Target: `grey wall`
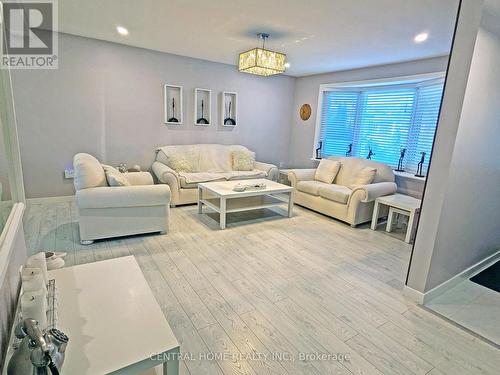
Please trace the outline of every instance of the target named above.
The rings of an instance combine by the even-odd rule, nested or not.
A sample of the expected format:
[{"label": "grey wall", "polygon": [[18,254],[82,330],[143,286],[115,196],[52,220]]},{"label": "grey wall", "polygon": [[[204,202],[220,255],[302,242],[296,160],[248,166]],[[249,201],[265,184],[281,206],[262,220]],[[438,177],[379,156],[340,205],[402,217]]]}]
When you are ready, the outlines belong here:
[{"label": "grey wall", "polygon": [[500,250],[500,200],[498,196],[500,189],[500,157],[498,150],[500,143],[500,70],[500,37],[481,27],[478,34],[461,117],[447,183],[447,192],[442,209],[426,286],[426,290],[429,290],[499,250]]},{"label": "grey wall", "polygon": [[[242,144],[257,152],[257,160],[277,163],[287,160],[295,78],[284,76],[263,78],[238,72],[236,67],[84,38],[60,34],[59,70],[13,71],[13,86],[17,109],[18,126],[27,198],[69,195],[73,193],[72,180],[63,180],[63,168],[71,163],[73,155],[78,152],[90,152],[107,164],[129,163],[148,168],[154,159],[154,147],[167,144],[206,143]],[[163,125],[163,83],[184,85],[184,124],[179,127]],[[209,127],[196,127],[193,123],[193,91],[195,87],[212,89],[212,113],[217,124]],[[219,102],[218,93],[224,91],[238,91],[240,125],[233,129],[219,127]]]},{"label": "grey wall", "polygon": [[[401,76],[446,71],[448,57],[440,57],[436,58],[386,65],[365,68],[304,77],[298,78],[296,82],[294,98],[292,122],[292,132],[290,142],[290,152],[289,165],[292,167],[310,167],[313,163],[310,159],[312,155],[316,121],[319,86],[323,84],[346,82],[394,77]],[[299,116],[299,110],[303,103],[310,104],[312,108],[312,114],[309,120],[305,121],[301,120]]]}]

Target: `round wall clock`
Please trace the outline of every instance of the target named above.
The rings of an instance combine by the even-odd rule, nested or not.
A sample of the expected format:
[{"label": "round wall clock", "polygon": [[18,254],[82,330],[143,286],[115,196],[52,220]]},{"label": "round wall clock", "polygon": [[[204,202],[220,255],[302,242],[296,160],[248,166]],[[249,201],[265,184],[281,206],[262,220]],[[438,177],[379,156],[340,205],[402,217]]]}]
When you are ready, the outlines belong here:
[{"label": "round wall clock", "polygon": [[300,118],[305,121],[309,119],[311,115],[311,106],[308,104],[303,104],[300,109]]}]

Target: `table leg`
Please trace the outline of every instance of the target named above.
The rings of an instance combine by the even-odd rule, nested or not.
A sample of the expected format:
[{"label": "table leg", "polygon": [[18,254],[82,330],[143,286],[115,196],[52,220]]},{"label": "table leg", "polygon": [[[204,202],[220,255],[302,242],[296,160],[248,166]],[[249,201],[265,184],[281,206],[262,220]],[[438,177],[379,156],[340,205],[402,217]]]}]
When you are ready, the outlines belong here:
[{"label": "table leg", "polygon": [[201,200],[203,199],[203,190],[202,188],[198,186],[198,213],[201,214],[202,214],[202,204]]},{"label": "table leg", "polygon": [[372,230],[376,230],[378,222],[379,208],[379,202],[376,200],[375,200],[373,213],[372,217],[371,228]]},{"label": "table leg", "polygon": [[410,243],[412,237],[414,224],[415,218],[415,212],[416,211],[412,210],[409,215],[407,230],[405,238],[405,242]]},{"label": "table leg", "polygon": [[167,361],[163,363],[163,375],[179,375],[179,354],[180,350],[179,349],[175,349],[169,353],[168,359]]},{"label": "table leg", "polygon": [[178,359],[173,359],[163,363],[163,375],[179,375],[179,363]]},{"label": "table leg", "polygon": [[220,227],[221,229],[225,229],[226,225],[226,198],[222,198],[221,196],[220,201]]},{"label": "table leg", "polygon": [[390,207],[389,210],[387,223],[386,228],[386,232],[391,232],[392,230],[393,220],[394,212],[392,207]]},{"label": "table leg", "polygon": [[293,192],[290,192],[289,195],[288,212],[288,216],[289,218],[293,217],[293,205],[294,207],[293,198]]}]

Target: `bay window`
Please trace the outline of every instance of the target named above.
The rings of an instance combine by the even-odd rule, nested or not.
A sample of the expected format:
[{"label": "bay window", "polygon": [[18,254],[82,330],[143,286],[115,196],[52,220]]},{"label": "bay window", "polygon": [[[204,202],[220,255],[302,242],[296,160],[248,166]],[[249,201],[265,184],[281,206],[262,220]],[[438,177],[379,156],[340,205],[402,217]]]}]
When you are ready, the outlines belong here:
[{"label": "bay window", "polygon": [[444,81],[443,76],[433,77],[404,79],[373,83],[369,82],[350,85],[323,85],[320,91],[320,114],[317,127],[316,140],[322,142],[321,152],[323,157],[332,156],[354,156],[366,158],[385,163],[396,169],[400,156],[401,150],[405,149],[403,166],[407,172],[415,172],[424,151],[426,155],[423,170],[426,175],[439,113]]}]

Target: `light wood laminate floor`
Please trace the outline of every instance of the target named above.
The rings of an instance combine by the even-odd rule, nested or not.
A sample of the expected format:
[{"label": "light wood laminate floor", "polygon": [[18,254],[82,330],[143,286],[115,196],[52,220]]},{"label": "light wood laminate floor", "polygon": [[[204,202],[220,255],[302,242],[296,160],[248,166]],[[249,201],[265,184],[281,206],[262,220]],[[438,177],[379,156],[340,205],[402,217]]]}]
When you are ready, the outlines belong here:
[{"label": "light wood laminate floor", "polygon": [[[168,235],[148,235],[97,242],[90,246],[81,246],[78,241],[77,212],[73,203],[48,203],[44,204],[29,204],[24,224],[29,251],[49,250],[68,251],[67,264],[80,264],[133,254],[138,262],[181,345],[181,351],[191,356],[182,360],[181,373],[193,375],[212,374],[351,374],[497,374],[500,367],[500,355],[497,349],[415,305],[402,296],[402,288],[411,246],[381,231],[371,231],[368,226],[357,229],[296,206],[294,218],[284,218],[269,210],[247,212],[228,216],[228,230],[218,230],[217,215],[198,215],[196,206],[177,207],[171,210],[171,225]],[[337,353],[349,355],[349,361],[302,359],[303,354]],[[223,358],[216,353],[233,353]]]}]

